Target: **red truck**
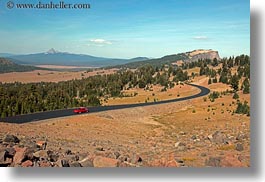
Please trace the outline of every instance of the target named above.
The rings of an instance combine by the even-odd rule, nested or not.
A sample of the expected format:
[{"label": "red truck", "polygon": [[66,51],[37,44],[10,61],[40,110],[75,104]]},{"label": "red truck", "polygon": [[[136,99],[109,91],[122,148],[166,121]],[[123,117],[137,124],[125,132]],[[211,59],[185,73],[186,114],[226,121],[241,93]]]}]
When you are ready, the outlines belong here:
[{"label": "red truck", "polygon": [[84,107],[80,107],[76,109],[74,109],[74,113],[77,114],[85,113],[89,112],[88,108]]}]

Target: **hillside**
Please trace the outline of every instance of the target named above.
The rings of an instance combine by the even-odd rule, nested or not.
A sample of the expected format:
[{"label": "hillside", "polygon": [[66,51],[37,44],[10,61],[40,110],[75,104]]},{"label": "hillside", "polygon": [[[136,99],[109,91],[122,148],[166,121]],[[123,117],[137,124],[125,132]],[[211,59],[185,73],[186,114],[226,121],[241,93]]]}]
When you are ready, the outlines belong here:
[{"label": "hillside", "polygon": [[210,50],[212,49],[207,50],[201,49],[197,49],[199,50],[189,51],[191,52],[182,53],[171,55],[165,56],[161,58],[156,59],[152,59],[135,62],[125,64],[116,66],[116,67],[123,68],[135,68],[149,64],[155,67],[161,67],[162,65],[169,64],[177,63],[178,61],[185,62],[192,62],[196,61],[200,59],[211,59],[211,60],[215,58],[220,61],[220,57],[218,51]]},{"label": "hillside", "polygon": [[115,66],[115,67],[122,68],[135,68],[140,67],[146,65],[150,65],[160,67],[165,64],[170,64],[179,60],[184,60],[188,59],[188,56],[182,53],[181,54],[171,55],[165,56],[161,58],[153,59],[152,59],[141,61],[129,63],[122,65]]},{"label": "hillside", "polygon": [[17,64],[10,60],[11,59],[5,58],[0,58],[0,73],[18,72],[22,72],[31,71],[38,69],[40,69],[33,66],[26,66]]}]

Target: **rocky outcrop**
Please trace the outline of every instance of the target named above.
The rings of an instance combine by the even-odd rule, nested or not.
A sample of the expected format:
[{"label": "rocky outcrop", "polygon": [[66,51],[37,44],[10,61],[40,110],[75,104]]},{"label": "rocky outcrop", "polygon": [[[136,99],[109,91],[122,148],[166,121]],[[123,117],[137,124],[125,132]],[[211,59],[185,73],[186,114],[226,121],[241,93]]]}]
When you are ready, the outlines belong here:
[{"label": "rocky outcrop", "polygon": [[[91,154],[87,153],[76,153],[68,149],[66,151],[62,151],[59,148],[57,151],[47,148],[47,141],[27,141],[28,145],[24,143],[22,144],[17,136],[11,135],[6,135],[4,139],[0,144],[0,167],[95,167],[99,168],[112,167],[136,167],[140,165],[143,160],[139,155],[132,156],[132,159],[129,163],[127,160],[123,160],[123,158],[119,152],[113,152],[107,151],[102,147],[96,147],[95,151]],[[35,143],[34,145],[31,143]]]},{"label": "rocky outcrop", "polygon": [[210,50],[212,49],[207,50],[199,49],[200,50],[196,50],[189,52],[184,53],[189,57],[189,59],[188,61],[194,62],[192,61],[198,61],[200,59],[209,59],[213,60],[215,58],[218,60],[220,60],[220,57],[218,51]]}]

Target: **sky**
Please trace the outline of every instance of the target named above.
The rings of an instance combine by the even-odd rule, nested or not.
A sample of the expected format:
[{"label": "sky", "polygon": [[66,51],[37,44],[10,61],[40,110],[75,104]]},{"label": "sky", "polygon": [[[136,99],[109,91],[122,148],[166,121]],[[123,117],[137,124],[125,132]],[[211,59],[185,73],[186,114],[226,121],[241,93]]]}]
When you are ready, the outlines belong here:
[{"label": "sky", "polygon": [[[199,49],[211,49],[219,51],[220,57],[236,56],[242,54],[250,54],[250,5],[249,0],[135,0],[65,0],[64,3],[89,3],[92,7],[89,9],[46,10],[42,9],[8,9],[5,4],[10,0],[0,0],[0,53],[26,54],[44,52],[52,48],[64,52],[86,54],[103,57],[122,58],[130,58],[142,56],[154,58]],[[21,3],[37,3],[40,1],[32,0],[14,0],[14,2]],[[57,3],[61,0],[53,0],[51,1]],[[48,0],[42,0],[41,2],[51,2]]]}]

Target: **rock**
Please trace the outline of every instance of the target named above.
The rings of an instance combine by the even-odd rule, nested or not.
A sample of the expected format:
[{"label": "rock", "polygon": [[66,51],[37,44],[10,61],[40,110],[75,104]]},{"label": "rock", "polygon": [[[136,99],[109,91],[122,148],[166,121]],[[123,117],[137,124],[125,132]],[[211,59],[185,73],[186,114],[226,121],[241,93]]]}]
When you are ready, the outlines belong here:
[{"label": "rock", "polygon": [[6,167],[10,165],[12,161],[8,160],[7,160],[6,156],[6,152],[7,151],[3,150],[1,151],[0,152],[0,167]]},{"label": "rock", "polygon": [[51,163],[47,161],[39,161],[39,167],[52,167]]},{"label": "rock", "polygon": [[190,56],[191,63],[192,62],[197,61],[201,59],[202,60],[208,59],[213,60],[215,57],[218,60],[220,60],[220,57],[218,51],[210,50],[195,50],[190,52],[189,51],[188,56]]},{"label": "rock", "polygon": [[37,145],[36,142],[32,141],[28,139],[29,140],[23,140],[19,142],[24,146],[25,146],[34,151],[33,153],[39,150],[40,149]]},{"label": "rock", "polygon": [[167,162],[165,167],[180,167],[180,165],[174,160],[170,161]]},{"label": "rock", "polygon": [[48,157],[50,162],[54,162],[58,161],[59,157],[60,156],[52,151],[47,151]]},{"label": "rock", "polygon": [[40,160],[47,160],[49,157],[47,151],[48,150],[42,150],[38,151],[34,153],[33,154],[34,157]]},{"label": "rock", "polygon": [[33,148],[27,148],[27,150],[25,152],[25,157],[29,160],[33,160],[34,158],[33,154],[35,151],[35,149]]},{"label": "rock", "polygon": [[85,158],[80,161],[79,160],[79,164],[83,167],[94,167],[92,160],[90,157],[87,157]]},{"label": "rock", "polygon": [[80,163],[78,162],[72,162],[74,163],[70,163],[69,166],[72,167],[82,167]]},{"label": "rock", "polygon": [[196,140],[197,138],[196,134],[195,136],[194,134],[191,138],[192,140]]},{"label": "rock", "polygon": [[183,135],[186,135],[186,132],[182,131],[178,134],[185,136]]},{"label": "rock", "polygon": [[97,147],[96,150],[99,151],[105,151],[103,147]]},{"label": "rock", "polygon": [[94,168],[95,167],[99,167],[97,168],[104,167],[118,167],[118,163],[119,161],[115,159],[108,158],[99,156],[97,156],[93,161]]},{"label": "rock", "polygon": [[120,156],[119,159],[121,162],[130,162],[131,160],[129,156],[127,155],[123,155],[125,156]]},{"label": "rock", "polygon": [[81,161],[89,156],[89,153],[78,153],[79,159],[79,161]]},{"label": "rock", "polygon": [[235,147],[236,150],[239,151],[243,151],[244,149],[243,144],[239,143],[237,143]]},{"label": "rock", "polygon": [[65,160],[61,160],[61,167],[70,167],[69,162],[70,161]]},{"label": "rock", "polygon": [[159,159],[157,159],[153,161],[149,164],[152,167],[179,167],[182,165],[176,161],[173,156],[169,156],[167,157],[163,157]]},{"label": "rock", "polygon": [[12,147],[10,147],[5,149],[6,153],[6,157],[8,158],[12,158],[12,161],[16,152],[16,150]]},{"label": "rock", "polygon": [[218,144],[222,144],[227,142],[226,136],[222,133],[219,131],[217,131],[213,134],[208,136],[208,139],[212,142]]},{"label": "rock", "polygon": [[117,160],[121,155],[119,152],[114,152],[114,154]]},{"label": "rock", "polygon": [[27,148],[25,147],[23,148],[17,147],[15,148],[16,152],[16,154],[15,152],[13,163],[14,161],[14,165],[20,165],[22,162],[26,157],[26,152]]},{"label": "rock", "polygon": [[19,143],[20,141],[16,136],[12,135],[6,135],[3,141],[9,143]]},{"label": "rock", "polygon": [[23,167],[32,167],[33,166],[33,162],[29,160],[27,160],[20,165]]},{"label": "rock", "polygon": [[214,167],[220,167],[221,159],[221,157],[211,157],[205,161],[205,165],[207,166]]},{"label": "rock", "polygon": [[68,149],[65,151],[66,156],[67,155],[71,155],[72,153],[72,151]]},{"label": "rock", "polygon": [[186,144],[182,142],[178,142],[174,144],[176,145],[174,146],[178,149],[176,150],[183,151],[187,149],[186,147]]},{"label": "rock", "polygon": [[37,141],[36,144],[38,148],[42,150],[46,150],[47,144],[47,142],[45,141]]},{"label": "rock", "polygon": [[236,140],[241,141],[247,138],[247,136],[245,134],[239,133],[236,138]]},{"label": "rock", "polygon": [[68,155],[64,157],[65,160],[73,162],[74,161],[78,161],[79,160],[79,156],[77,155]]},{"label": "rock", "polygon": [[205,153],[201,153],[200,157],[201,156],[202,157],[206,157],[208,155]]},{"label": "rock", "polygon": [[131,163],[136,164],[137,163],[141,163],[143,161],[141,157],[138,155],[134,155],[131,161]]},{"label": "rock", "polygon": [[4,150],[2,151],[0,151],[0,164],[1,164],[5,163],[6,159],[6,151]]},{"label": "rock", "polygon": [[239,160],[239,159],[232,155],[228,155],[226,156],[221,160],[220,165],[222,167],[244,167],[243,165]]},{"label": "rock", "polygon": [[207,138],[208,140],[212,141],[213,140],[213,136],[212,135],[208,135]]}]

